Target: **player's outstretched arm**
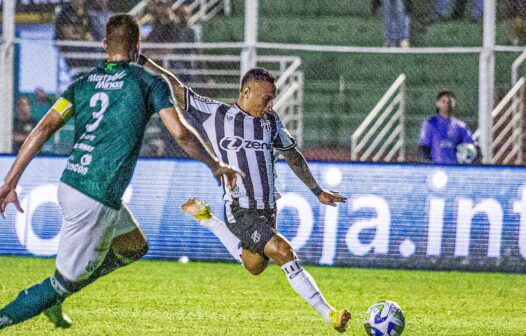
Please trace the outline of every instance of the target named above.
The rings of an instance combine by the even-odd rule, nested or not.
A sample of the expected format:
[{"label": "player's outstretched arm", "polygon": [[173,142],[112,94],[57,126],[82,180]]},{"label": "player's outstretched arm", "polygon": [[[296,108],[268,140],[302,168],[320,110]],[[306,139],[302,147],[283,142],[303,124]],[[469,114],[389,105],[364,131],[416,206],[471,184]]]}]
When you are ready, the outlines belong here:
[{"label": "player's outstretched arm", "polygon": [[170,84],[170,88],[174,97],[177,101],[180,106],[185,106],[185,95],[186,87],[174,74],[158,65],[153,61],[142,54],[140,54],[138,63],[142,65],[147,69],[156,74],[164,77],[166,81]]},{"label": "player's outstretched arm", "polygon": [[174,107],[162,109],[159,113],[161,120],[171,135],[188,155],[192,158],[201,161],[210,167],[214,176],[220,181],[224,175],[230,187],[234,187],[235,183],[236,174],[243,176],[245,175],[238,169],[224,163],[218,160],[214,153],[210,151],[196,131],[187,121],[182,111]]},{"label": "player's outstretched arm", "polygon": [[15,189],[22,174],[30,162],[40,150],[45,142],[49,139],[51,135],[59,129],[63,124],[63,120],[58,112],[54,110],[50,110],[45,116],[31,132],[24,142],[14,162],[4,180],[4,184],[0,188],[0,213],[3,217],[7,204],[12,203],[15,205],[18,211],[23,212],[18,200]]},{"label": "player's outstretched arm", "polygon": [[286,150],[280,152],[284,157],[290,167],[293,171],[300,179],[318,198],[321,203],[327,205],[336,206],[339,201],[345,203],[347,198],[339,193],[322,189],[319,186],[312,174],[305,159],[302,154],[295,146],[294,148]]}]

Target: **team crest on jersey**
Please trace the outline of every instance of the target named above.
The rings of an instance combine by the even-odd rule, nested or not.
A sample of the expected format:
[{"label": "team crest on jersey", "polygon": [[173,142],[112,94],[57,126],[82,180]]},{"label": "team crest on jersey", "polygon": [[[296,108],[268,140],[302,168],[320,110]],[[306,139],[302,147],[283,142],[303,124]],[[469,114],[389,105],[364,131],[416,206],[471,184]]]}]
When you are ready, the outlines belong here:
[{"label": "team crest on jersey", "polygon": [[93,74],[88,77],[88,82],[97,82],[95,89],[113,90],[122,89],[124,81],[120,80],[127,76],[125,70],[120,72],[113,75],[109,75]]},{"label": "team crest on jersey", "polygon": [[269,120],[267,119],[262,119],[261,122],[261,127],[266,131],[271,131],[271,125]]},{"label": "team crest on jersey", "polygon": [[254,243],[258,243],[259,242],[261,238],[261,235],[257,230],[252,233],[251,238],[252,239]]}]

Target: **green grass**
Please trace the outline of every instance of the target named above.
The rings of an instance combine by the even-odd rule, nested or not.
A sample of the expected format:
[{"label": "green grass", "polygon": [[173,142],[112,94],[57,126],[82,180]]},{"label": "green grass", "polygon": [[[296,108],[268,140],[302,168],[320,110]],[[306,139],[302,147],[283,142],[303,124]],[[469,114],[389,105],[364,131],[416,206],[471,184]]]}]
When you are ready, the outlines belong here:
[{"label": "green grass", "polygon": [[[273,265],[256,278],[235,264],[191,262],[187,264],[165,261],[141,261],[102,279],[67,300],[63,306],[75,323],[72,329],[55,331],[55,335],[141,335],[230,335],[336,335],[307,304],[300,299],[289,286],[280,269]],[[526,298],[526,276],[516,274],[439,272],[316,267],[307,267],[329,301],[337,307],[348,306],[354,315],[348,335],[365,335],[362,325],[362,314],[375,300],[388,299],[398,302],[405,312],[407,323],[404,335],[524,335],[526,324],[524,305]],[[55,260],[11,257],[0,257],[1,280],[0,285],[0,303],[8,303],[23,287],[41,280],[53,271]],[[50,335],[54,330],[46,319],[40,316],[30,321],[2,330],[1,335]]]}]

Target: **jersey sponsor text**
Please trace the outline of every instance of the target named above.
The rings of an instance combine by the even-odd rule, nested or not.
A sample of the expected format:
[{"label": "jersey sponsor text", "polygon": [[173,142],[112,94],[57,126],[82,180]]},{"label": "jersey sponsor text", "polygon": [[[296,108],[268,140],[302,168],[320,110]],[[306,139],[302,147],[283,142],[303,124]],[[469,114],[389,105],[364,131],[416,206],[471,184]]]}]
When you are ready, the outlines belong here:
[{"label": "jersey sponsor text", "polygon": [[95,89],[115,90],[120,89],[123,87],[124,82],[119,80],[126,76],[125,70],[120,72],[113,75],[99,74],[93,74],[88,77],[88,82],[97,82]]}]

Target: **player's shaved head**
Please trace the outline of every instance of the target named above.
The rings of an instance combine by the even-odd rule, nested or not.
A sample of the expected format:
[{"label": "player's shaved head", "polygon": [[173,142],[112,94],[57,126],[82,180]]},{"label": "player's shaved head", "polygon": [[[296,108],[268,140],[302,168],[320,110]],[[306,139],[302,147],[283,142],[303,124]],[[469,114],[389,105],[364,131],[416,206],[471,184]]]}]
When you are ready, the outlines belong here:
[{"label": "player's shaved head", "polygon": [[268,70],[261,68],[254,68],[250,70],[243,76],[241,84],[241,89],[242,89],[249,83],[253,81],[264,81],[269,83],[273,85],[274,87],[275,83],[275,76],[268,71]]},{"label": "player's shaved head", "polygon": [[106,33],[105,42],[108,53],[120,53],[129,54],[134,52],[140,38],[140,29],[138,23],[135,18],[127,14],[118,14],[111,17],[106,25]]}]

